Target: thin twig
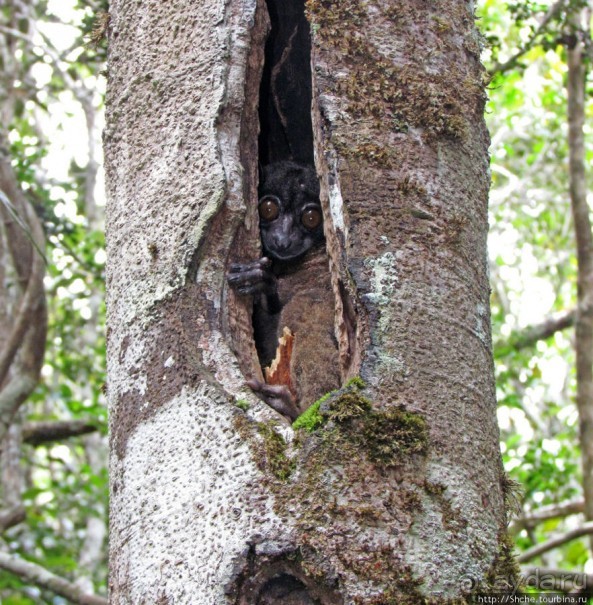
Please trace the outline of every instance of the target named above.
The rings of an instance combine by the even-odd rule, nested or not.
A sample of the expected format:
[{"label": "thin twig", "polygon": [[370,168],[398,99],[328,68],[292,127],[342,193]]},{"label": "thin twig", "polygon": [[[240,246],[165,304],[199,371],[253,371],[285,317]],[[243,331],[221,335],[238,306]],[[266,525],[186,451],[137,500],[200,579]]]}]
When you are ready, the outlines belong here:
[{"label": "thin twig", "polygon": [[496,357],[507,354],[512,350],[516,351],[533,345],[552,336],[557,332],[561,331],[573,326],[575,321],[576,311],[573,309],[549,318],[539,324],[534,325],[517,332],[512,333],[510,337],[505,341],[496,344],[494,348]]},{"label": "thin twig", "polygon": [[31,267],[25,292],[21,300],[20,306],[11,332],[4,345],[0,358],[0,384],[3,383],[16,354],[20,347],[23,341],[24,335],[31,325],[32,319],[39,300],[39,296],[43,296],[43,263],[41,257],[34,253],[31,255]]},{"label": "thin twig", "polygon": [[518,555],[517,560],[520,563],[526,562],[560,546],[566,543],[586,535],[593,535],[593,521],[589,521],[580,527],[570,531],[565,534],[558,536],[531,548]]},{"label": "thin twig", "polygon": [[509,528],[509,532],[514,535],[526,528],[533,528],[539,524],[551,519],[563,518],[572,515],[582,513],[584,509],[584,501],[581,499],[560,504],[556,504],[540,508],[522,517],[515,519],[511,524]]}]

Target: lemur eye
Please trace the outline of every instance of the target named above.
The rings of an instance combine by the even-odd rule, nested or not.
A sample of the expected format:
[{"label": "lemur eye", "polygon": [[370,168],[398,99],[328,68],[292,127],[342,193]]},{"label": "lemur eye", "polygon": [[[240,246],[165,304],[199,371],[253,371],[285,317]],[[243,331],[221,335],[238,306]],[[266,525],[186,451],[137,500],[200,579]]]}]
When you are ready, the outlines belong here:
[{"label": "lemur eye", "polygon": [[273,221],[279,216],[280,210],[279,204],[277,199],[269,196],[261,199],[259,203],[258,210],[260,218],[266,221]]},{"label": "lemur eye", "polygon": [[301,221],[304,227],[310,230],[314,230],[321,224],[322,220],[322,215],[319,209],[309,208],[304,211],[301,216]]}]

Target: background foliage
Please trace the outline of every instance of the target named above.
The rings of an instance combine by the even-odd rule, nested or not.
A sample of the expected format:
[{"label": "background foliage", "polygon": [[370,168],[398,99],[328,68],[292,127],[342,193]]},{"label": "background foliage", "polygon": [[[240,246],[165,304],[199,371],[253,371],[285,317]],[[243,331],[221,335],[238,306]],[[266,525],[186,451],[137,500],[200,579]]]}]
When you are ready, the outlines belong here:
[{"label": "background foliage", "polygon": [[[580,9],[579,3],[483,1],[479,7],[480,25],[488,43],[484,58],[487,67],[495,74],[490,84],[487,120],[492,136],[492,171],[490,255],[493,293],[492,312],[500,422],[505,469],[523,486],[521,517],[539,509],[581,501],[581,473],[572,328],[554,331],[544,340],[531,337],[546,322],[565,318],[576,308],[577,276],[576,246],[569,194],[568,142],[566,78],[566,23],[568,12]],[[516,542],[520,551],[583,522],[578,516],[558,516],[516,534]],[[589,557],[585,538],[567,543],[538,560],[543,566],[582,570]],[[593,156],[591,121],[593,109],[590,78],[587,84],[585,143],[588,166]],[[508,60],[522,50],[527,51],[516,60]]]},{"label": "background foliage", "polygon": [[[106,446],[106,406],[102,389],[105,379],[104,301],[104,253],[102,187],[97,185],[101,107],[103,102],[105,45],[92,45],[89,40],[98,15],[107,8],[106,2],[14,0],[0,7],[0,70],[3,114],[11,116],[7,129],[13,166],[21,185],[42,220],[47,239],[45,287],[49,313],[48,334],[42,380],[21,411],[19,420],[25,432],[32,422],[82,420],[98,429],[94,434],[35,444],[23,443],[21,463],[24,487],[22,498],[27,520],[4,533],[2,550],[39,564],[60,576],[74,580],[88,592],[106,592],[107,453]],[[5,604],[64,603],[68,601],[0,570],[0,602]]]}]

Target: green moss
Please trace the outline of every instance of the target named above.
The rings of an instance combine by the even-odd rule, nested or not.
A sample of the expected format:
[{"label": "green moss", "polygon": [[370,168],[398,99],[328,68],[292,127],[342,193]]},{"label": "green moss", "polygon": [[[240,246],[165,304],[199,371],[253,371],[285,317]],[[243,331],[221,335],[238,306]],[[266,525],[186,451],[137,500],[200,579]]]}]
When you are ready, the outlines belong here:
[{"label": "green moss", "polygon": [[499,545],[498,553],[486,577],[485,581],[481,583],[476,594],[490,595],[493,593],[503,593],[508,590],[514,590],[518,587],[520,574],[520,568],[514,553],[514,543],[505,527],[499,535],[498,541]]},{"label": "green moss", "polygon": [[389,467],[401,464],[408,456],[418,453],[425,453],[428,442],[428,431],[425,420],[421,415],[405,410],[401,407],[378,410],[374,409],[370,401],[360,393],[366,386],[361,377],[353,377],[341,390],[330,394],[319,407],[318,415],[332,422],[339,432],[333,438],[341,442],[345,440],[362,449],[373,463]]},{"label": "green moss", "polygon": [[366,383],[358,376],[354,376],[346,382],[345,387],[346,388],[353,388],[362,389],[366,388]]},{"label": "green moss", "polygon": [[358,418],[363,418],[371,412],[372,406],[370,401],[359,394],[357,390],[346,390],[337,397],[329,402],[328,408],[325,414],[328,418],[339,424],[342,424]]},{"label": "green moss", "polygon": [[326,411],[320,412],[334,423],[340,435],[339,441],[347,440],[364,451],[371,462],[384,467],[393,467],[402,464],[411,454],[425,454],[428,443],[428,431],[426,422],[421,415],[407,411],[400,407],[383,410],[374,410],[370,401],[355,390],[349,390],[330,400]]},{"label": "green moss", "polygon": [[[390,403],[380,408],[371,399],[363,381],[356,376],[337,391],[327,393],[294,422],[293,427],[305,429],[299,433],[300,448],[293,442],[295,457],[289,459],[286,443],[273,423],[255,423],[243,414],[235,414],[237,427],[249,442],[259,468],[265,473],[269,487],[274,491],[274,510],[281,518],[294,516],[295,502],[299,503],[299,515],[294,520],[297,527],[299,560],[297,564],[306,576],[321,584],[327,582],[328,554],[337,561],[340,572],[348,573],[377,588],[377,595],[361,597],[356,603],[363,605],[419,605],[427,602],[422,595],[420,582],[402,562],[393,544],[379,541],[371,545],[355,540],[351,549],[343,549],[335,536],[345,527],[364,533],[366,528],[387,526],[397,520],[398,525],[410,524],[422,505],[420,483],[400,485],[394,473],[385,472],[385,468],[407,468],[414,478],[422,475],[423,464],[417,456],[426,452],[428,445],[428,431],[423,417]],[[372,484],[386,484],[390,487],[380,502],[369,500],[367,492],[368,481]],[[289,479],[298,463],[298,477],[294,481]]]},{"label": "green moss", "polygon": [[235,406],[244,411],[248,410],[250,406],[248,402],[245,400],[239,399],[235,401]]},{"label": "green moss", "polygon": [[372,462],[381,466],[390,467],[400,464],[410,455],[427,451],[428,431],[424,418],[418,414],[407,411],[400,407],[383,410],[374,410],[370,401],[360,393],[366,386],[361,377],[354,377],[340,390],[331,392],[323,396],[294,421],[293,428],[306,430],[312,432],[330,422],[337,431],[331,431],[331,438],[336,442],[336,447],[344,448],[346,442],[365,451]]},{"label": "green moss", "polygon": [[511,478],[509,474],[505,472],[502,472],[501,479],[501,487],[505,503],[505,507],[509,517],[519,514],[522,509],[522,501],[524,493],[524,488],[519,482]]},{"label": "green moss", "polygon": [[[275,510],[280,517],[292,514],[295,501],[300,503],[298,520],[299,536],[300,568],[309,576],[323,582],[327,571],[326,556],[336,548],[331,527],[345,527],[359,528],[382,526],[403,515],[407,519],[420,509],[420,495],[409,489],[396,489],[387,496],[382,506],[364,497],[365,487],[370,476],[374,482],[385,476],[385,467],[408,463],[416,466],[417,460],[411,462],[404,452],[425,451],[424,439],[408,439],[394,450],[385,447],[385,443],[374,434],[368,438],[375,442],[366,444],[365,429],[368,437],[374,423],[386,421],[391,433],[404,433],[410,438],[409,424],[417,424],[418,415],[395,410],[387,411],[374,410],[370,402],[359,391],[360,382],[355,381],[340,392],[329,394],[314,406],[314,417],[322,417],[323,427],[307,435],[305,444],[298,452],[299,475],[297,481],[285,481],[292,469],[283,452],[283,442],[272,428],[269,434],[266,426],[258,430],[264,435],[266,465],[279,463],[275,475],[283,480],[270,483],[275,493]],[[365,582],[386,588],[379,596],[361,598],[360,604],[389,605],[418,605],[425,602],[420,591],[420,583],[394,552],[392,545],[378,543],[370,551],[367,544],[359,544],[351,551],[339,553],[340,565]],[[318,528],[328,528],[327,534]]]},{"label": "green moss", "polygon": [[389,467],[401,464],[402,460],[413,454],[426,453],[428,441],[428,431],[426,422],[422,416],[406,411],[401,407],[384,411],[371,413],[364,425],[362,432],[363,443],[367,450],[370,459],[380,465]]},{"label": "green moss", "polygon": [[322,426],[324,422],[324,418],[319,411],[321,404],[324,400],[330,396],[330,394],[325,395],[314,403],[302,414],[295,420],[292,426],[295,430],[303,429],[310,433]]},{"label": "green moss", "polygon": [[370,401],[361,395],[360,391],[364,389],[366,385],[360,377],[356,376],[349,380],[341,389],[330,394],[330,397],[325,398],[321,407],[320,412],[326,420],[332,420],[338,423],[357,417],[360,417],[369,412],[372,407]]},{"label": "green moss", "polygon": [[272,421],[265,423],[257,423],[257,428],[258,432],[263,439],[265,462],[265,467],[278,479],[285,481],[290,477],[295,467],[295,461],[290,459],[286,454],[287,445],[283,437],[276,430],[274,423]]},{"label": "green moss", "polygon": [[[302,414],[295,420],[292,426],[294,430],[303,429],[310,433],[321,427],[325,422],[331,418],[337,419],[341,416],[347,416],[357,412],[354,410],[348,410],[349,401],[353,401],[347,396],[353,391],[357,391],[366,387],[365,382],[357,376],[352,378],[339,390],[332,391],[324,395],[314,403]],[[322,411],[322,405],[331,401],[327,409]],[[365,403],[365,407],[370,406],[370,403]],[[356,407],[356,401],[353,406]],[[340,413],[338,409],[342,410]]]}]

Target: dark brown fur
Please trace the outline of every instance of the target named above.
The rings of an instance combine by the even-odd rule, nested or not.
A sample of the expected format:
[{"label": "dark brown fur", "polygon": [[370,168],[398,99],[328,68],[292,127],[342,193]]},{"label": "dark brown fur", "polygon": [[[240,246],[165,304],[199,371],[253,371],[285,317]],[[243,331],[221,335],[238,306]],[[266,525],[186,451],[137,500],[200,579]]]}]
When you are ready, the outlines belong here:
[{"label": "dark brown fur", "polygon": [[327,257],[324,246],[320,246],[310,252],[294,271],[283,276],[278,283],[279,299],[284,302],[278,324],[278,337],[282,334],[284,327],[288,327],[295,336],[291,365],[291,373],[296,392],[295,404],[297,415],[301,413],[324,394],[340,387],[339,359],[337,343],[334,333],[334,302]]}]

